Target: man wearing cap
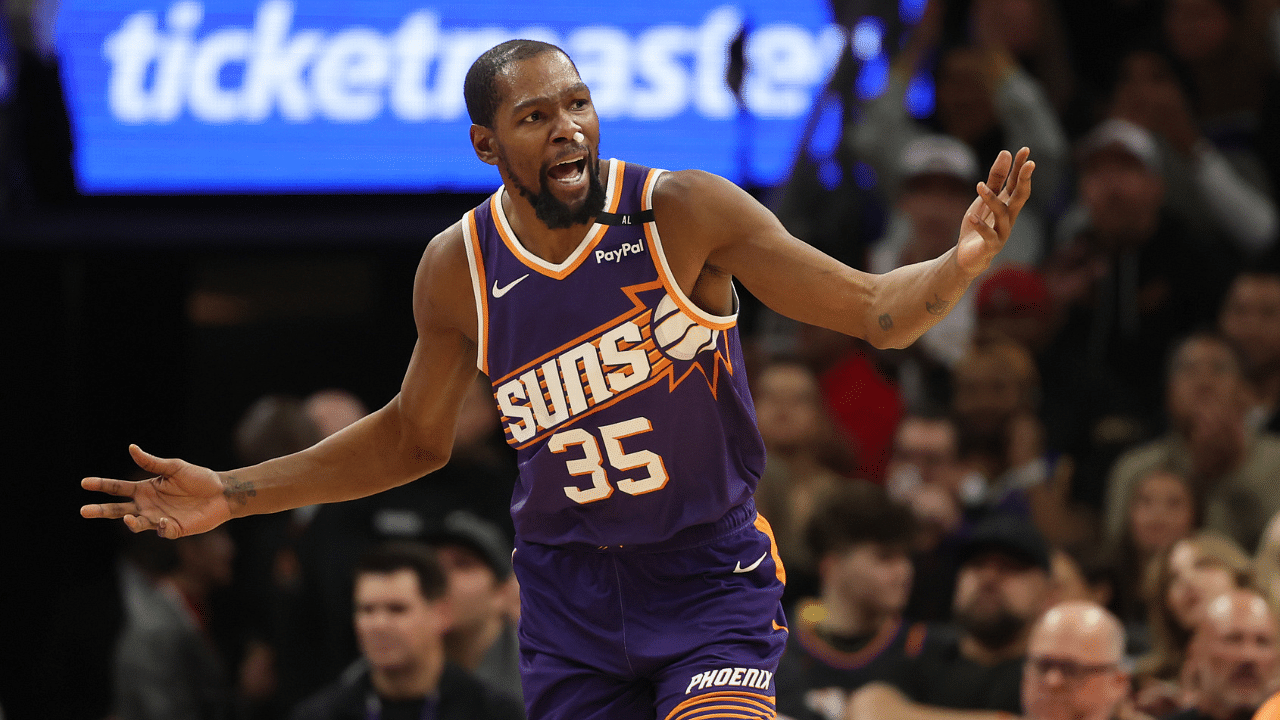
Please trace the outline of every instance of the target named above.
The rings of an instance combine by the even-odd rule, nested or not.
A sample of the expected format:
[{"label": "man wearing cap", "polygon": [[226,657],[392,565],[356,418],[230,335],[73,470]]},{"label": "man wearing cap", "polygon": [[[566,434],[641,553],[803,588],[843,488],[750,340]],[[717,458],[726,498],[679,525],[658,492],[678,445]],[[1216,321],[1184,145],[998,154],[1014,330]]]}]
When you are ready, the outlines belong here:
[{"label": "man wearing cap", "polygon": [[[885,233],[869,251],[868,264],[872,272],[883,273],[934,255],[949,243],[954,232],[954,216],[964,213],[979,172],[978,160],[973,150],[962,141],[945,134],[927,134],[916,138],[905,146],[899,161],[900,182],[892,198],[892,206]],[[969,293],[959,299],[949,315],[925,333],[901,360],[898,373],[910,405],[928,401],[941,403],[940,388],[945,386],[945,369],[954,366],[974,337],[976,324],[975,293]],[[1031,263],[1038,258],[1040,243],[1038,237],[1009,245],[992,267],[1011,262]]]},{"label": "man wearing cap", "polygon": [[855,693],[851,704],[859,717],[892,720],[921,717],[919,705],[960,710],[990,710],[1018,714],[1022,713],[1021,688],[1024,657],[1031,628],[1050,600],[1050,548],[1034,524],[1020,515],[993,515],[980,522],[962,546],[959,555],[961,564],[954,599],[954,617],[960,631],[959,637],[919,656],[907,680],[894,689],[882,684],[869,685]]},{"label": "man wearing cap", "polygon": [[1128,399],[1152,430],[1160,423],[1153,410],[1161,406],[1160,368],[1174,339],[1198,326],[1210,323],[1228,277],[1228,267],[1222,253],[1209,254],[1165,208],[1166,187],[1154,138],[1144,128],[1113,118],[1102,123],[1081,141],[1077,152],[1079,213],[1076,222],[1064,218],[1058,252],[1045,265],[1046,279],[1058,305],[1066,314],[1065,324],[1057,339],[1058,346],[1082,348],[1089,365],[1114,373],[1128,393]]},{"label": "man wearing cap", "polygon": [[428,530],[424,541],[435,549],[448,579],[448,594],[453,610],[453,621],[444,639],[447,658],[470,672],[491,687],[523,703],[519,675],[519,649],[514,620],[519,612],[518,586],[512,573],[511,555],[512,547],[497,526],[464,509],[450,512],[438,527]]}]

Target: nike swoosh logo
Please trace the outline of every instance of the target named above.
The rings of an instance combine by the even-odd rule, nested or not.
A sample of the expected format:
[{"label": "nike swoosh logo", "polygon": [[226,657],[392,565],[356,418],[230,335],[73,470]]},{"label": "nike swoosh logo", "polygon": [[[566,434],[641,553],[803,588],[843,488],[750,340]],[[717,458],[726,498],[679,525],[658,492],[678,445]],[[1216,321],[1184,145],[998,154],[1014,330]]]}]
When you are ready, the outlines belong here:
[{"label": "nike swoosh logo", "polygon": [[506,294],[514,287],[523,280],[527,278],[530,274],[526,274],[501,287],[498,286],[496,280],[495,281],[492,290],[493,296],[496,298],[501,298]]},{"label": "nike swoosh logo", "polygon": [[735,573],[745,573],[750,572],[758,567],[769,554],[767,552],[750,565],[744,568],[739,561],[733,571]]}]

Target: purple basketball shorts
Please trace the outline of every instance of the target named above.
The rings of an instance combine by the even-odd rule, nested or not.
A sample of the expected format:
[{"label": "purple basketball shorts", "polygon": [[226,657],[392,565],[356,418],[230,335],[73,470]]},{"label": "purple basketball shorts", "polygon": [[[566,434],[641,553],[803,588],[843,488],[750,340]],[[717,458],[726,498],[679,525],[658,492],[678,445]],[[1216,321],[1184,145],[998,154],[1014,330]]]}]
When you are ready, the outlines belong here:
[{"label": "purple basketball shorts", "polygon": [[693,720],[697,718],[776,718],[774,676],[788,634],[780,601],[785,578],[770,528],[749,503],[702,532],[684,533],[658,547],[628,548],[557,547],[519,542],[513,559],[522,601],[519,629],[523,689],[530,720]]}]

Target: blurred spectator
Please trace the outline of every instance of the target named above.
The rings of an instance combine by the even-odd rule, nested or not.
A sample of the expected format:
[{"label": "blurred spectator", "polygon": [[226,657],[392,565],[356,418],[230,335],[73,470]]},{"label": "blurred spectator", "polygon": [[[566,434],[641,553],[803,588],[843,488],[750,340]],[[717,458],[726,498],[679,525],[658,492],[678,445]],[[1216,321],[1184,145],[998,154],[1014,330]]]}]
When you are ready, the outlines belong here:
[{"label": "blurred spectator", "polygon": [[[998,28],[988,29],[975,45],[951,45],[941,42],[944,2],[929,0],[920,21],[892,61],[887,91],[867,103],[860,118],[851,118],[845,141],[852,144],[853,155],[872,165],[887,199],[897,197],[903,178],[899,162],[911,140],[930,132],[941,132],[962,141],[976,153],[980,165],[1003,149],[1014,151],[1023,146],[1031,148],[1036,158],[1036,192],[1018,218],[1018,225],[1002,253],[1003,261],[1034,264],[1043,252],[1044,213],[1062,180],[1068,153],[1067,137],[1041,84],[1019,65],[1002,41],[1008,36]],[[938,62],[934,73],[936,106],[931,128],[910,118],[903,103],[910,81],[936,52]]]},{"label": "blurred spectator", "polygon": [[1006,53],[1031,75],[1042,87],[1053,108],[1060,115],[1066,111],[1075,91],[1075,75],[1059,4],[1049,0],[971,0],[967,28],[971,41],[993,52]]},{"label": "blurred spectator", "polygon": [[1070,461],[1070,501],[1094,510],[1101,506],[1105,472],[1123,447],[1139,439],[1139,430],[1115,376],[1086,362],[1081,348],[1056,341],[1065,315],[1057,305],[1043,274],[1033,267],[1014,265],[1001,267],[980,280],[976,291],[978,343],[1004,337],[1020,343],[1032,354],[1040,374],[1039,416],[1044,426],[1045,445],[1050,453],[1063,453]]},{"label": "blurred spectator", "polygon": [[473,674],[491,688],[509,696],[524,707],[519,674],[519,651],[515,622],[519,614],[519,588],[512,571],[512,544],[495,525],[465,510],[456,510],[447,515],[439,526],[426,532],[424,541],[435,550],[448,580],[448,596],[452,609],[452,622],[444,638],[447,658]]},{"label": "blurred spectator", "polygon": [[1037,622],[1030,635],[1021,686],[1025,717],[1034,720],[1113,720],[1128,695],[1129,675],[1123,666],[1125,635],[1120,621],[1099,604],[1083,601],[1069,601],[1055,605]]},{"label": "blurred spectator", "polygon": [[[1236,137],[1230,132],[1216,140],[1207,137],[1192,105],[1199,94],[1187,86],[1190,81],[1179,69],[1178,61],[1159,48],[1140,45],[1126,54],[1119,66],[1109,115],[1144,127],[1156,139],[1162,173],[1166,182],[1165,207],[1190,229],[1190,236],[1208,250],[1233,255],[1256,256],[1273,246],[1280,223],[1270,191],[1269,175],[1253,146],[1257,143],[1252,137]],[[1169,18],[1187,15],[1178,5],[1200,4],[1207,10],[1218,4],[1216,0],[1178,0],[1170,5]]]},{"label": "blurred spectator", "polygon": [[362,658],[344,671],[337,681],[300,704],[292,713],[293,720],[366,720],[370,718],[436,718],[440,720],[515,719],[524,717],[516,702],[497,693],[445,658],[444,635],[452,618],[446,576],[434,554],[416,544],[384,545],[363,557],[354,570],[354,624]]},{"label": "blurred spectator", "polygon": [[218,720],[233,717],[235,692],[221,653],[212,640],[213,619],[209,605],[210,593],[231,583],[234,543],[226,529],[220,528],[203,534],[167,541],[147,535],[136,541],[150,545],[148,552],[134,554],[144,561],[142,576],[136,576],[126,586],[126,625],[117,643],[114,666],[114,716],[120,720]]},{"label": "blurred spectator", "polygon": [[951,605],[958,565],[956,556],[964,529],[963,500],[965,480],[976,481],[959,463],[958,432],[951,416],[925,412],[908,414],[899,425],[894,436],[893,453],[886,488],[891,498],[908,506],[912,511],[916,533],[912,556],[915,573],[906,615],[915,619],[930,621],[948,621],[951,616]]},{"label": "blurred spectator", "polygon": [[1275,608],[1280,608],[1280,514],[1276,514],[1269,523],[1253,559],[1254,585]]},{"label": "blurred spectator", "polygon": [[883,489],[865,482],[843,487],[822,498],[822,504],[807,526],[808,542],[821,577],[820,597],[803,600],[792,613],[791,635],[777,675],[778,713],[799,720],[838,720],[843,717],[849,692],[873,680],[903,684],[910,660],[920,655],[930,637],[924,624],[911,622],[902,616],[913,578],[909,552],[913,537],[913,520],[908,509],[889,500]]},{"label": "blurred spectator", "polygon": [[1224,336],[1236,345],[1245,362],[1246,376],[1251,387],[1253,407],[1251,411],[1250,426],[1272,432],[1280,432],[1280,270],[1257,267],[1240,273],[1232,281],[1218,318],[1218,325]]},{"label": "blurred spectator", "polygon": [[975,476],[966,479],[962,489],[962,499],[967,514],[974,518],[991,511],[1032,513],[1032,493],[1046,489],[1053,470],[1044,445],[1044,430],[1038,416],[1039,380],[1034,361],[1025,348],[1008,339],[998,339],[972,347],[954,369],[952,409],[959,434],[959,459]]},{"label": "blurred spectator", "polygon": [[1045,278],[1056,303],[1066,314],[1066,321],[1054,344],[1073,349],[1092,370],[1116,377],[1118,388],[1127,394],[1126,406],[1146,411],[1146,424],[1154,428],[1161,394],[1159,376],[1151,370],[1160,367],[1173,340],[1210,320],[1228,273],[1219,258],[1206,253],[1172,217],[1162,210],[1165,188],[1154,139],[1149,132],[1127,121],[1110,119],[1096,127],[1079,145],[1079,200],[1089,218],[1083,230],[1072,233],[1045,264]]},{"label": "blurred spectator", "polygon": [[1023,265],[1006,265],[983,277],[976,286],[975,300],[978,324],[977,337],[979,341],[1001,338],[1014,340],[1036,355],[1044,351],[1050,342],[1057,327],[1057,314],[1053,299],[1043,278],[1034,267]]},{"label": "blurred spectator", "polygon": [[1020,685],[1029,632],[1050,599],[1050,548],[1032,523],[1020,515],[995,515],[977,525],[963,547],[955,597],[954,616],[961,631],[960,636],[919,657],[899,692],[887,692],[883,684],[871,684],[856,692],[851,701],[858,716],[886,720],[920,717],[916,704],[956,709],[1003,711],[1016,714],[1022,711]]},{"label": "blurred spectator", "polygon": [[852,476],[882,484],[891,453],[892,434],[903,414],[905,403],[898,387],[883,364],[884,355],[875,352],[866,343],[838,332],[811,325],[799,324],[794,335],[796,357],[809,366],[818,378],[822,398],[827,410],[844,437],[851,441]]},{"label": "blurred spectator", "polygon": [[1115,593],[1115,570],[1094,543],[1082,542],[1074,545],[1054,548],[1051,555],[1051,595],[1053,604],[1070,601],[1086,601],[1106,607],[1110,605]]},{"label": "blurred spectator", "polygon": [[1167,407],[1170,429],[1165,436],[1129,451],[1118,459],[1108,479],[1106,529],[1108,537],[1118,537],[1125,521],[1126,500],[1136,483],[1152,469],[1163,464],[1184,468],[1203,503],[1203,526],[1230,536],[1252,553],[1268,521],[1280,508],[1280,493],[1275,492],[1275,479],[1280,473],[1280,437],[1251,430],[1248,423],[1248,391],[1239,356],[1223,337],[1209,332],[1197,332],[1178,342],[1168,364]]},{"label": "blurred spectator", "polygon": [[805,526],[817,507],[818,498],[845,482],[839,470],[849,471],[847,450],[823,404],[817,379],[809,368],[797,361],[775,360],[764,367],[756,376],[753,389],[758,424],[767,452],[766,467],[758,486],[755,498],[760,514],[767,518],[773,528],[783,563],[788,572],[788,600],[816,592],[817,568],[805,542]]},{"label": "blurred spectator", "polygon": [[[874,273],[885,273],[899,267],[937,257],[956,243],[956,218],[964,215],[973,199],[973,187],[979,179],[979,165],[972,149],[954,137],[940,134],[925,134],[907,144],[899,161],[900,184],[895,196],[885,235],[876,242],[868,256],[868,270]],[[908,405],[945,402],[945,382],[950,368],[958,362],[972,341],[975,327],[974,292],[963,294],[945,318],[927,331],[911,347],[900,353],[892,353],[902,393]],[[1003,252],[995,262],[1003,262]]]},{"label": "blurred spectator", "polygon": [[[1266,4],[1248,0],[1170,0],[1164,7],[1164,38],[1172,54],[1184,69],[1190,81],[1192,108],[1196,122],[1203,136],[1226,156],[1242,176],[1264,191],[1275,178],[1276,167],[1264,168],[1260,151],[1271,155],[1270,162],[1274,164],[1275,135],[1280,129],[1277,124],[1280,119],[1274,108],[1277,98],[1276,68],[1267,54]],[[1271,242],[1275,240],[1274,219]]]},{"label": "blurred spectator", "polygon": [[[230,641],[243,647],[242,684],[252,689],[253,714],[262,717],[280,717],[289,701],[278,696],[280,685],[290,686],[296,669],[307,662],[306,656],[296,654],[292,641],[290,602],[300,580],[294,544],[305,524],[306,508],[290,512],[250,516],[227,526],[237,546],[231,599],[234,616],[248,619],[235,629],[238,635]],[[325,437],[299,397],[281,394],[270,394],[259,397],[246,409],[234,429],[232,438],[237,458],[242,465],[252,465],[303,450]]]},{"label": "blurred spectator", "polygon": [[966,478],[971,480],[959,462],[958,432],[952,418],[943,414],[912,413],[905,416],[894,434],[893,454],[885,487],[891,498],[910,507],[915,518],[918,530],[914,550],[932,551],[943,539],[958,533],[963,519],[962,500]]},{"label": "blurred spectator", "polygon": [[1158,717],[1181,709],[1194,687],[1189,685],[1183,671],[1192,634],[1202,618],[1206,604],[1215,597],[1230,590],[1247,586],[1250,580],[1251,565],[1249,556],[1230,538],[1211,531],[1202,531],[1189,538],[1179,540],[1152,562],[1146,575],[1147,622],[1151,637],[1151,652],[1136,661],[1134,677],[1136,694],[1135,699],[1138,709]]},{"label": "blurred spectator", "polygon": [[1236,589],[1220,595],[1208,602],[1190,647],[1187,674],[1194,681],[1193,706],[1171,716],[1169,720],[1245,720],[1251,717],[1280,686],[1280,629],[1275,611],[1258,592],[1250,589]]},{"label": "blurred spectator", "polygon": [[351,569],[363,552],[386,540],[422,539],[423,533],[457,509],[467,509],[482,519],[498,526],[509,540],[513,533],[508,508],[516,474],[513,460],[499,438],[496,412],[487,381],[481,376],[470,389],[457,426],[452,457],[446,467],[419,480],[362,499],[321,506],[296,542],[301,581],[291,604],[290,651],[306,661],[293,663],[284,697],[293,701],[314,691],[338,673],[359,654],[348,619],[351,615]]},{"label": "blurred spectator", "polygon": [[1109,541],[1110,553],[1116,565],[1118,585],[1115,606],[1126,625],[1143,624],[1146,620],[1146,605],[1143,595],[1143,579],[1146,568],[1176,542],[1191,535],[1199,526],[1201,504],[1186,474],[1171,466],[1160,465],[1151,469],[1137,481],[1127,499],[1124,524],[1119,535]]}]

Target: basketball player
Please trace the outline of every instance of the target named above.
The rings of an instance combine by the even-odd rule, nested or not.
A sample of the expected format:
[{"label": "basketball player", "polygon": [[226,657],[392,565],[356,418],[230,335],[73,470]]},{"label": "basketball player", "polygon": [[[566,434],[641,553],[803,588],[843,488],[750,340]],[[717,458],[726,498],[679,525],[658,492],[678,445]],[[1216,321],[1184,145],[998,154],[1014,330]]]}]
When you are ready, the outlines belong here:
[{"label": "basketball player", "polygon": [[158,477],[137,483],[87,477],[82,487],[125,497],[124,502],[85,505],[84,517],[121,518],[135,532],[153,529],[168,539],[205,531],[233,517],[359,497],[416,479],[444,465],[448,456],[461,403],[478,369],[490,378],[509,442],[519,450],[520,478],[511,503],[518,539],[513,563],[521,586],[521,666],[528,713],[532,719],[775,718],[773,677],[787,633],[779,602],[785,578],[768,525],[755,511],[751,496],[764,462],[737,335],[734,278],[774,309],[793,318],[861,337],[880,347],[904,347],[937,322],[999,251],[1031,190],[1028,151],[1000,154],[963,220],[957,246],[934,261],[875,276],[849,269],[789,235],[770,212],[725,179],[697,171],[665,172],[598,158],[599,126],[589,91],[564,51],[542,42],[510,41],[485,52],[470,69],[465,84],[474,152],[499,170],[503,187],[428,244],[417,273],[413,303],[419,335],[400,392],[388,405],[307,450],[247,468],[219,472],[129,447],[135,462]]}]

